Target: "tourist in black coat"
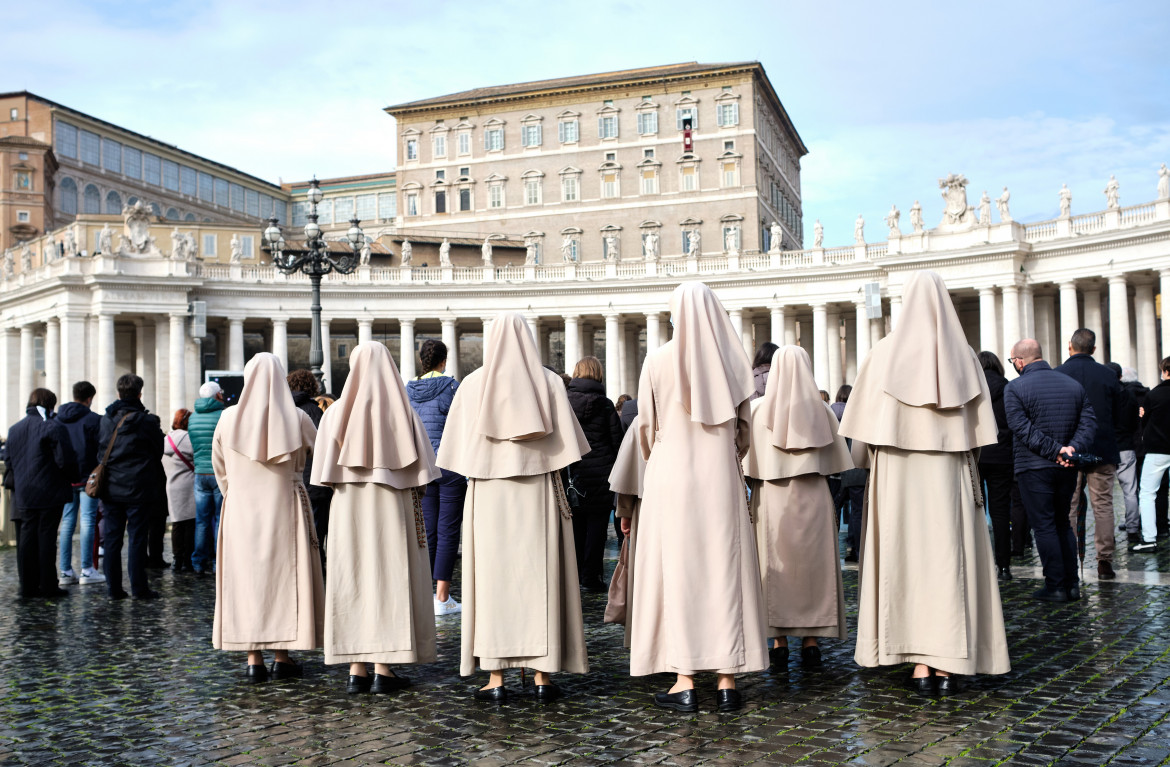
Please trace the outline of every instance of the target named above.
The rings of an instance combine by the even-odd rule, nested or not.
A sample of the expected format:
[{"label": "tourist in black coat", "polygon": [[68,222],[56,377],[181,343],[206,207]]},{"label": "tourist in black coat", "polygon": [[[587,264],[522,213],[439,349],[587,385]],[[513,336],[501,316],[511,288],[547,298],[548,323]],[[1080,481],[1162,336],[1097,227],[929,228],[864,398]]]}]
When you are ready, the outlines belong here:
[{"label": "tourist in black coat", "polygon": [[568,399],[592,449],[581,460],[569,467],[570,484],[580,500],[573,512],[573,521],[579,580],[582,586],[591,591],[604,591],[607,587],[602,578],[602,564],[610,514],[614,505],[608,479],[623,438],[623,431],[614,403],[606,397],[601,362],[595,357],[586,357],[576,364],[568,389]]},{"label": "tourist in black coat", "polygon": [[[309,484],[312,462],[307,461],[304,469],[303,482],[308,494],[318,541],[318,548],[324,573],[327,557],[327,538],[331,500],[333,495],[332,488]],[[307,414],[315,427],[319,425],[324,412],[315,399],[318,393],[317,381],[310,370],[298,369],[289,374],[286,379],[292,393],[294,405]]]},{"label": "tourist in black coat", "polygon": [[[997,443],[983,447],[979,454],[978,464],[979,472],[986,485],[987,490],[988,512],[992,522],[995,557],[998,575],[1001,580],[1011,580],[1010,564],[1013,522],[1012,487],[1014,481],[1012,433],[1008,425],[1004,405],[1004,390],[1008,383],[1004,375],[1004,369],[998,357],[993,352],[983,351],[978,355],[988,386],[997,426]],[[1021,508],[1018,513],[1023,516]]]}]

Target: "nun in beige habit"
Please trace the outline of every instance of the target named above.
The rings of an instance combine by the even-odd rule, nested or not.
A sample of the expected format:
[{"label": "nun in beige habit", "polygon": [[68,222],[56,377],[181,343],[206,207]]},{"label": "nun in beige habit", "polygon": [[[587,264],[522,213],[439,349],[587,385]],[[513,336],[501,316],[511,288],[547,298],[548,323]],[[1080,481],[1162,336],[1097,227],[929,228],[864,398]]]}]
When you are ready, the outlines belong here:
[{"label": "nun in beige habit", "polygon": [[911,685],[921,693],[948,695],[959,689],[952,674],[1006,674],[1010,666],[995,567],[979,486],[974,450],[997,441],[997,429],[986,382],[974,351],[969,347],[942,278],[932,272],[913,273],[904,286],[902,315],[891,334],[876,344],[860,368],[839,432],[853,439],[853,454],[860,468],[871,469],[862,535],[858,629],[855,659],[862,666],[915,663]]},{"label": "nun in beige habit", "polygon": [[484,365],[464,378],[452,403],[438,456],[438,466],[468,477],[462,536],[463,609],[461,675],[470,676],[477,666],[491,673],[487,685],[476,692],[476,699],[501,702],[507,699],[503,670],[528,667],[535,671],[536,699],[545,703],[562,695],[548,674],[563,671],[583,674],[588,670],[574,549],[572,521],[558,471],[587,454],[590,448],[571,408],[560,376],[542,367],[537,346],[522,315],[504,312],[493,321],[485,336]]},{"label": "nun in beige habit", "polygon": [[[410,685],[408,678],[394,674],[389,664],[433,662],[436,658],[435,633],[425,529],[422,522],[421,499],[427,484],[440,476],[425,428],[409,403],[407,393],[389,351],[382,343],[369,342],[356,345],[350,355],[350,372],[340,396],[321,419],[314,452],[311,483],[334,489],[329,522],[329,560],[325,607],[325,663],[350,663],[347,692],[388,693]],[[373,680],[368,676],[367,662],[376,664]]]},{"label": "nun in beige habit", "polygon": [[[608,481],[615,498],[615,516],[619,519],[622,532],[625,536],[621,555],[624,559],[624,582],[615,583],[617,570],[610,586],[610,599],[606,611],[606,621],[621,622],[625,627],[623,645],[630,648],[631,607],[628,596],[632,593],[632,572],[634,564],[639,510],[643,489],[646,462],[637,442],[639,416],[635,416],[623,439]],[[622,620],[610,620],[611,614],[623,616]]]},{"label": "nun in beige habit", "polygon": [[288,650],[309,650],[321,647],[324,617],[324,593],[321,566],[308,497],[303,482],[303,470],[317,432],[307,414],[295,407],[282,364],[273,354],[259,353],[244,368],[244,385],[238,404],[224,411],[214,433],[212,458],[214,473],[224,497],[218,539],[213,645],[217,649],[248,652],[248,680],[255,683],[268,680],[262,649],[276,650],[271,673],[275,678],[300,677],[303,668],[289,659]]},{"label": "nun in beige habit", "polygon": [[773,356],[764,396],[752,403],[751,447],[744,461],[745,473],[750,479],[751,501],[768,623],[767,635],[776,639],[770,654],[774,665],[786,668],[789,654],[787,636],[802,636],[801,661],[809,669],[822,666],[817,637],[846,638],[845,613],[833,498],[824,477],[854,467],[845,439],[839,435],[836,417],[820,396],[807,352],[799,346],[783,346]]},{"label": "nun in beige habit", "polygon": [[654,697],[658,706],[686,712],[699,710],[693,675],[703,670],[717,673],[717,704],[721,711],[735,710],[742,705],[733,674],[767,669],[766,624],[758,563],[740,461],[749,446],[750,396],[755,389],[750,363],[722,305],[706,285],[694,281],[679,286],[670,297],[674,339],[647,356],[640,379],[638,443],[646,464],[630,602],[631,676],[668,672],[678,675],[674,687]]}]

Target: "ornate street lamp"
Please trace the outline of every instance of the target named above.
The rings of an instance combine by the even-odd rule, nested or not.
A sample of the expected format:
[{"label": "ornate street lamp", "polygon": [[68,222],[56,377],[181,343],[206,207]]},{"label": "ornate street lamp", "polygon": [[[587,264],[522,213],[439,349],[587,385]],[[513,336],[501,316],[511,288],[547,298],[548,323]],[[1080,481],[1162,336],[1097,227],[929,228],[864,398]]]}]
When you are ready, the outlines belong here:
[{"label": "ornate street lamp", "polygon": [[358,264],[361,248],[365,243],[365,236],[356,217],[352,218],[346,236],[351,251],[331,252],[318,223],[317,207],[323,196],[315,176],[311,181],[307,196],[309,205],[308,220],[303,231],[305,236],[303,247],[289,247],[285,242],[276,217],[272,217],[264,234],[275,266],[285,273],[303,272],[309,277],[312,288],[311,314],[312,318],[309,362],[320,391],[324,394],[323,371],[324,355],[321,342],[321,309],[320,288],[322,277],[331,272],[346,274],[352,273]]}]

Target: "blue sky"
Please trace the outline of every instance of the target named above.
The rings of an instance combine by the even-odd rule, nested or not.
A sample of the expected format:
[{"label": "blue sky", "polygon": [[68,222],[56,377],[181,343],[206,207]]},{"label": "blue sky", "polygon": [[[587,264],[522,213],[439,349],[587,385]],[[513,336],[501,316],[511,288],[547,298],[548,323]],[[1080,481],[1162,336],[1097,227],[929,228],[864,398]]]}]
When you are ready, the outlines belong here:
[{"label": "blue sky", "polygon": [[597,0],[587,3],[447,0],[443,2],[250,2],[246,0],[87,2],[50,0],[7,7],[5,44],[0,50],[0,90],[24,89],[274,181],[377,172],[396,166],[393,121],[380,110],[390,104],[488,85],[678,62],[761,61],[809,150],[802,169],[805,224],[810,246],[813,219],[823,221],[827,245],[849,244],[856,215],[864,214],[869,241],[885,239],[882,218],[894,202],[904,213],[919,198],[929,227],[942,217],[937,180],[951,172],[967,175],[972,204],[986,188],[994,199],[1005,184],[1011,189],[1013,217],[1029,221],[1057,215],[1060,183],[1070,184],[1074,213],[1104,209],[1104,186],[1111,172],[1120,180],[1122,205],[1153,200],[1159,164],[1170,161],[1170,5],[1165,0],[947,3],[943,2],[628,2]]}]

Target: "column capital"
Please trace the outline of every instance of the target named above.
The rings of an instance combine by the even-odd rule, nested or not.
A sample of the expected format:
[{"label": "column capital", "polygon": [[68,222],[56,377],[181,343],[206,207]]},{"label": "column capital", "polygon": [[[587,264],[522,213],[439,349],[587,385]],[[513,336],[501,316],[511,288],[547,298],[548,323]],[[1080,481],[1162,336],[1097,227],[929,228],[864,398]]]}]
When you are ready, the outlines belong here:
[{"label": "column capital", "polygon": [[581,316],[575,313],[570,314],[562,314],[562,319],[567,322],[579,323]]},{"label": "column capital", "polygon": [[1059,283],[1059,288],[1061,291],[1070,290],[1075,290],[1077,287],[1077,282],[1074,280],[1067,280]]},{"label": "column capital", "polygon": [[1127,285],[1128,281],[1125,273],[1119,273],[1108,276],[1108,282],[1111,286],[1120,284],[1123,285]]},{"label": "column capital", "polygon": [[412,317],[408,318],[399,318],[399,322],[401,326],[408,326],[412,327],[416,324],[416,319]]},{"label": "column capital", "polygon": [[270,318],[273,325],[280,324],[287,325],[291,318],[287,315],[275,315]]},{"label": "column capital", "polygon": [[[769,307],[769,311],[771,315],[776,316],[783,316],[786,311],[786,306],[782,305],[774,305]],[[860,299],[864,302],[864,298]]]},{"label": "column capital", "polygon": [[622,316],[621,312],[616,311],[612,310],[607,310],[602,312],[603,317],[608,321],[612,319],[616,320],[621,318]]},{"label": "column capital", "polygon": [[445,327],[454,327],[458,321],[458,317],[444,317],[440,318],[441,325]]},{"label": "column capital", "polygon": [[995,292],[995,286],[984,286],[978,288],[978,293],[981,297],[986,296],[994,296]]},{"label": "column capital", "polygon": [[168,315],[172,321],[177,319],[186,320],[190,316],[187,311],[180,311],[176,310],[168,313]]}]

